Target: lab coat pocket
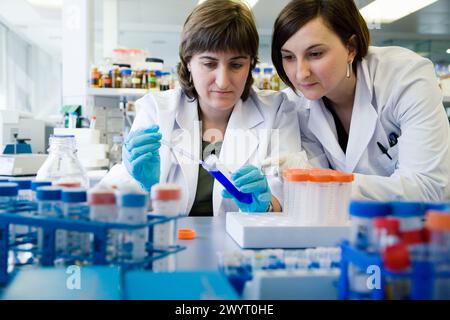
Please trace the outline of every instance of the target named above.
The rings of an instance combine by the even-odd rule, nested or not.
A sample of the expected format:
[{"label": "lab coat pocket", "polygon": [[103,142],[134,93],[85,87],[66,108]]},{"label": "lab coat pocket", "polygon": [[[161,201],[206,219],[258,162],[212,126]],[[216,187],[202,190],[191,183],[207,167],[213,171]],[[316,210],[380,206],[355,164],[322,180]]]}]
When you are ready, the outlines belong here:
[{"label": "lab coat pocket", "polygon": [[[388,176],[392,175],[397,168],[398,166],[398,156],[399,148],[398,144],[387,150],[387,154],[383,153],[379,154],[377,158],[377,162],[381,171],[382,171]],[[389,155],[392,159],[392,160],[387,156]]]}]

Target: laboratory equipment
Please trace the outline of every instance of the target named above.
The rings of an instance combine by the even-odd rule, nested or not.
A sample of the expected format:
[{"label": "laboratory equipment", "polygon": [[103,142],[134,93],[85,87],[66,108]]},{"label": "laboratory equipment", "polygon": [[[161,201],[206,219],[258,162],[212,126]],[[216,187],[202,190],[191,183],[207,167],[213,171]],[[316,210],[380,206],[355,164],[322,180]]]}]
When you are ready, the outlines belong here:
[{"label": "laboratory equipment", "polygon": [[[36,189],[37,211],[38,215],[44,217],[48,217],[63,218],[63,214],[61,198],[62,189],[60,187],[50,186],[41,186]],[[60,230],[55,230],[55,250],[57,255],[63,253],[66,239],[65,237],[66,235],[64,231]],[[38,230],[38,236],[37,240],[38,248],[42,253],[43,248],[44,238],[44,233],[40,227]]]},{"label": "laboratory equipment", "polygon": [[389,217],[376,217],[373,222],[375,230],[374,231],[374,237],[375,245],[379,253],[382,253],[387,247],[391,246],[400,242],[400,222],[398,219]]},{"label": "laboratory equipment", "polygon": [[9,179],[9,182],[16,183],[18,186],[19,192],[18,196],[18,200],[32,200],[33,196],[32,192],[31,187],[32,180],[28,178],[13,178]]},{"label": "laboratory equipment", "polygon": [[[147,221],[147,205],[148,199],[146,194],[141,193],[136,190],[126,190],[119,190],[116,195],[118,210],[118,218],[117,222],[132,225],[144,225]],[[120,230],[119,235],[118,257],[119,261],[126,262],[140,262],[147,256],[146,247],[146,243],[148,236],[148,229],[144,226],[131,230]]]},{"label": "laboratory equipment", "polygon": [[[90,208],[89,215],[91,221],[97,221],[113,223],[117,221],[118,215],[116,204],[116,198],[114,190],[102,186],[102,185],[98,185],[88,191],[88,203]],[[117,257],[118,235],[117,230],[109,230],[107,242],[107,261],[113,261]]]},{"label": "laboratory equipment", "polygon": [[227,168],[220,162],[216,155],[212,154],[208,156],[205,160],[201,160],[190,153],[178,147],[174,146],[169,142],[161,138],[161,144],[165,145],[170,149],[188,158],[189,159],[202,165],[204,169],[208,171],[229,193],[239,201],[248,204],[252,203],[252,195],[249,193],[244,193],[239,191],[233,183],[231,178],[231,174]]},{"label": "laboratory equipment", "polygon": [[425,203],[418,202],[402,201],[391,202],[391,215],[399,220],[401,236],[403,241],[406,241],[411,244],[423,242],[422,235],[422,230],[424,226],[424,221],[426,209]]},{"label": "laboratory equipment", "polygon": [[[73,135],[76,142],[76,146],[77,156],[82,166],[87,170],[91,170],[107,168],[109,164],[108,153],[111,147],[106,143],[100,143],[101,137],[101,133],[99,129],[83,128],[72,129],[64,128],[55,128],[54,133],[56,135]],[[111,126],[110,130],[115,130]]]},{"label": "laboratory equipment", "polygon": [[288,169],[283,171],[284,183],[284,202],[283,211],[294,221],[301,225],[310,226],[336,226],[348,224],[348,204],[350,200],[351,190],[351,185],[354,178],[352,174],[336,171],[324,169]]},{"label": "laboratory equipment", "polygon": [[227,251],[218,253],[219,270],[225,275],[236,290],[245,299],[337,299],[337,292],[333,284],[339,277],[340,247],[318,247],[313,249],[290,250],[274,249],[261,250]]},{"label": "laboratory equipment", "polygon": [[[411,266],[410,256],[406,244],[399,243],[386,247],[382,255],[383,265],[388,272],[385,278],[385,285],[384,289],[385,293],[385,299],[390,300],[409,300],[412,288],[411,278],[407,276]],[[405,275],[405,277],[398,276],[396,275]]]},{"label": "laboratory equipment", "polygon": [[36,200],[36,196],[37,188],[45,186],[51,186],[52,184],[52,182],[50,181],[38,181],[34,180],[31,182],[32,198],[31,200]]},{"label": "laboratory equipment", "polygon": [[436,276],[435,275],[433,290],[433,298],[440,300],[444,299],[449,301],[450,297],[450,212],[434,211],[429,210],[426,215],[426,226],[430,231],[431,235],[430,250],[430,260],[433,265]]},{"label": "laboratory equipment", "polygon": [[52,135],[50,138],[49,156],[43,165],[42,165],[37,174],[36,180],[45,180],[54,182],[56,184],[68,181],[79,183],[80,186],[84,187],[88,187],[88,179],[85,171],[78,159],[76,152],[75,140],[73,135]]},{"label": "laboratory equipment", "polygon": [[1,182],[0,185],[0,207],[3,209],[14,204],[17,200],[18,194],[18,186],[16,183],[6,182]]},{"label": "laboratory equipment", "polygon": [[[89,208],[87,204],[87,196],[86,189],[82,188],[63,188],[61,196],[64,219],[84,221],[89,221]],[[64,263],[85,262],[86,256],[90,253],[90,238],[88,233],[75,231],[63,231],[65,239],[63,244],[65,257],[63,260]]]},{"label": "laboratory equipment", "polygon": [[289,217],[283,214],[275,213],[271,213],[255,216],[240,212],[227,212],[226,217],[226,231],[240,247],[252,249],[259,248],[306,248],[320,246],[332,246],[337,244],[343,239],[348,239],[350,236],[350,226],[346,225],[342,226],[304,226],[292,221]]},{"label": "laboratory equipment", "polygon": [[[180,210],[181,208],[181,187],[174,184],[154,184],[151,189],[151,203],[153,211],[153,214],[167,216],[176,216],[181,214]],[[176,221],[172,220],[164,224],[154,226],[153,242],[155,247],[166,247],[175,245],[175,239]],[[154,262],[153,267],[153,271],[174,271],[175,267],[175,261],[173,255]]]},{"label": "laboratory equipment", "polygon": [[16,141],[15,135],[19,139],[31,139],[29,143],[34,156],[41,153],[45,153],[46,147],[48,144],[48,136],[47,132],[52,128],[52,124],[42,120],[30,118],[30,115],[19,111],[9,109],[7,110],[0,110],[0,148],[2,151],[7,144],[14,144]]},{"label": "laboratory equipment", "polygon": [[216,155],[211,154],[201,163],[204,169],[208,171],[215,179],[221,183],[221,184],[234,198],[243,203],[249,204],[253,202],[252,194],[248,193],[240,192],[233,183],[231,178],[231,174],[227,168],[220,162]]},{"label": "laboratory equipment", "polygon": [[391,208],[389,204],[390,203],[370,201],[352,201],[349,208],[351,219],[351,229],[350,244],[358,249],[370,252],[375,252],[377,251],[374,233],[374,227],[373,222],[375,217],[383,217],[388,216],[391,212]]}]

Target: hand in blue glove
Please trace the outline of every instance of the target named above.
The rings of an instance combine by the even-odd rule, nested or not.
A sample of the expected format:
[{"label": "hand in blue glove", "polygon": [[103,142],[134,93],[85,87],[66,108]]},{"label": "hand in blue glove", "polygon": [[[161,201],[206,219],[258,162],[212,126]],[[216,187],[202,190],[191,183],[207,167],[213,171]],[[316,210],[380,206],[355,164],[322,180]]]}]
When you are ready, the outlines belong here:
[{"label": "hand in blue glove", "polygon": [[133,131],[128,135],[124,144],[122,155],[124,164],[127,170],[134,179],[138,181],[143,189],[150,191],[150,188],[155,184],[159,182],[160,172],[160,160],[159,149],[161,145],[161,133],[158,132],[160,126],[154,125],[146,129],[140,129]]},{"label": "hand in blue glove", "polygon": [[251,165],[243,165],[240,169],[233,173],[231,177],[235,185],[239,190],[239,191],[252,194],[252,203],[248,204],[240,202],[227,191],[223,189],[222,196],[225,198],[232,198],[242,212],[267,212],[272,197],[266,177],[262,174],[261,170]]}]

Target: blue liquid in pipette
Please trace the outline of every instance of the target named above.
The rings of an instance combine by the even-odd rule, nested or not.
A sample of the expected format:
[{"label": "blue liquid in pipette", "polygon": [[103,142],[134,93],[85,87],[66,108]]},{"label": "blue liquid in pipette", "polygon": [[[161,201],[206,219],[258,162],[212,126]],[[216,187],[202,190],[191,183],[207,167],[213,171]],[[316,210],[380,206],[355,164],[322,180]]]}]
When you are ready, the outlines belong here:
[{"label": "blue liquid in pipette", "polygon": [[248,204],[252,203],[252,195],[253,194],[240,192],[228,179],[223,173],[217,170],[218,171],[209,170],[211,171],[207,171],[217,180],[218,180],[227,191],[240,202]]}]

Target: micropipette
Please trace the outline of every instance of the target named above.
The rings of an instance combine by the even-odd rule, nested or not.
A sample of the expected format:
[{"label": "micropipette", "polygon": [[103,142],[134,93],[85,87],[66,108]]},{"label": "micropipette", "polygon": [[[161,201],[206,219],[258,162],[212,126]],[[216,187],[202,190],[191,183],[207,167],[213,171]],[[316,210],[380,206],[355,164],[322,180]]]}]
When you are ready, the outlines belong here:
[{"label": "micropipette", "polygon": [[209,156],[203,161],[196,157],[190,153],[180,148],[175,146],[166,140],[161,139],[161,143],[169,148],[172,152],[175,151],[191,160],[200,164],[209,173],[234,197],[239,201],[248,204],[253,203],[252,194],[239,191],[236,187],[232,182],[231,175],[224,165],[220,163],[218,158],[213,154]]}]

